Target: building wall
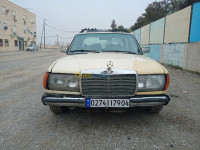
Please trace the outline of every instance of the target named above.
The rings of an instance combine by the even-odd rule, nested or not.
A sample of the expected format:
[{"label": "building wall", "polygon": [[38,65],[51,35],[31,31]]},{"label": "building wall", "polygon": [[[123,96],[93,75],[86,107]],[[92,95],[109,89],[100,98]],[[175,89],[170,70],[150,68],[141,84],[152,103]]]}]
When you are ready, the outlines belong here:
[{"label": "building wall", "polygon": [[141,28],[141,45],[148,45],[149,44],[149,40],[150,34],[149,36],[150,30],[150,24],[147,25]]},{"label": "building wall", "polygon": [[141,44],[141,29],[138,29],[134,31],[134,34],[139,44]]},{"label": "building wall", "polygon": [[[4,47],[0,46],[0,51],[6,51],[15,50],[19,50],[19,45],[21,40],[22,47],[23,46],[25,50],[25,48],[24,43],[25,45],[26,41],[28,46],[31,42],[36,42],[36,38],[34,36],[34,31],[36,34],[36,18],[35,14],[32,13],[10,2],[6,0],[1,0],[0,3],[0,18],[1,18],[0,22],[1,26],[0,31],[0,39],[3,39],[3,46]],[[9,46],[7,47],[6,47],[4,39],[5,40],[6,38],[9,42]],[[4,15],[4,13],[2,13],[2,7],[5,7],[7,11]],[[8,28],[7,30],[4,29],[3,24],[6,23]],[[12,12],[15,11],[16,15],[17,16],[13,16]],[[17,45],[16,47],[14,41],[17,40]],[[14,31],[14,27],[12,26],[16,26],[16,32]],[[24,30],[26,30],[26,34],[25,35]],[[23,19],[23,17],[24,16],[27,18]],[[16,18],[16,21],[13,19]],[[24,22],[25,20],[25,24]],[[32,35],[31,33],[32,31]]]},{"label": "building wall", "polygon": [[162,18],[150,24],[150,44],[162,44],[164,42],[164,38],[165,22],[165,18],[166,17]]},{"label": "building wall", "polygon": [[181,10],[168,16],[166,16],[165,32],[164,43],[175,43],[184,42],[188,42],[189,36],[190,21],[191,11],[191,6],[190,6],[183,9]]},{"label": "building wall", "polygon": [[190,38],[190,42],[200,42],[200,2],[193,5],[192,17],[191,22]]}]

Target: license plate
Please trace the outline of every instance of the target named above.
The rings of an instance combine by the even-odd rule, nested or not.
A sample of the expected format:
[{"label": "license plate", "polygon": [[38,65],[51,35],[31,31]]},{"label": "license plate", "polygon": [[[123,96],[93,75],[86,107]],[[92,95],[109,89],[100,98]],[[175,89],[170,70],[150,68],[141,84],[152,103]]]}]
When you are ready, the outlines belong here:
[{"label": "license plate", "polygon": [[86,106],[87,108],[96,107],[110,107],[114,108],[117,107],[124,108],[128,108],[129,106],[129,99],[96,99],[86,98]]}]

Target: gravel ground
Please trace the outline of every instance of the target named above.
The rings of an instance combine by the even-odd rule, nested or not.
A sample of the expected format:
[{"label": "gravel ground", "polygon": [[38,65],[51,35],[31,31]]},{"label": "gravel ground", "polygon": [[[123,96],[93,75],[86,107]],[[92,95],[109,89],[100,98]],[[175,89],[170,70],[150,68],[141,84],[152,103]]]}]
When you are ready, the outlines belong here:
[{"label": "gravel ground", "polygon": [[129,149],[144,150],[155,149],[196,150],[200,150],[200,75],[189,72],[174,69],[167,67],[170,73],[171,79],[171,84],[168,93],[171,97],[170,103],[158,114],[149,114],[143,110],[136,110],[118,113],[110,112],[89,112],[82,110],[70,110],[66,113],[62,115],[55,115],[49,110],[48,106],[44,106],[40,100],[43,93],[42,80],[44,74],[48,66],[56,59],[65,54],[55,50],[45,50],[36,52],[26,52],[22,51],[12,52],[1,52],[0,55],[0,150],[17,149],[85,149],[89,150],[100,149]]}]

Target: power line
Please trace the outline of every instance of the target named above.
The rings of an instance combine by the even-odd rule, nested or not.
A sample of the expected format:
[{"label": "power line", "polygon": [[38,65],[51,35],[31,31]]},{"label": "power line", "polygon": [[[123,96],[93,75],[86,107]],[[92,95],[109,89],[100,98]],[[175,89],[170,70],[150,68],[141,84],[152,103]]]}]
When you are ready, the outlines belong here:
[{"label": "power line", "polygon": [[48,26],[52,28],[62,32],[75,33],[80,32],[78,31],[68,31],[60,29],[57,28],[48,24],[45,24]]},{"label": "power line", "polygon": [[[48,20],[45,22],[49,22],[50,24],[54,24],[52,25],[59,27],[57,28],[61,28],[65,30],[67,29],[63,27],[61,27],[61,26],[54,23]],[[42,19],[43,21],[45,18],[35,13],[35,15]],[[72,29],[68,29],[66,30],[70,30]],[[79,32],[78,30],[77,32]]]},{"label": "power line", "polygon": [[58,35],[60,38],[65,39],[70,39],[74,37],[75,36],[64,38],[66,37],[62,37]]},{"label": "power line", "polygon": [[[58,35],[59,38],[66,39],[70,39],[74,37],[75,36],[69,37],[62,37]],[[50,38],[57,37],[56,35],[54,36],[46,36],[46,38]],[[36,38],[41,38],[43,36],[40,36]]]}]

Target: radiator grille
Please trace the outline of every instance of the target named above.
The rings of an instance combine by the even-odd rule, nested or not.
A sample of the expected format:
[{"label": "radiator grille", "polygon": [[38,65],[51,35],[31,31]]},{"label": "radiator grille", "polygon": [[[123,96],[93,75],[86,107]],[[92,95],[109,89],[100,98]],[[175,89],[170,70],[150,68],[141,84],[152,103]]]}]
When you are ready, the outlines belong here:
[{"label": "radiator grille", "polygon": [[136,74],[124,74],[120,75],[110,75],[110,76],[106,78],[104,77],[99,77],[96,75],[98,77],[93,78],[83,78],[81,79],[82,87],[82,92],[83,96],[133,96],[135,92],[136,88],[137,81],[136,78]]}]

